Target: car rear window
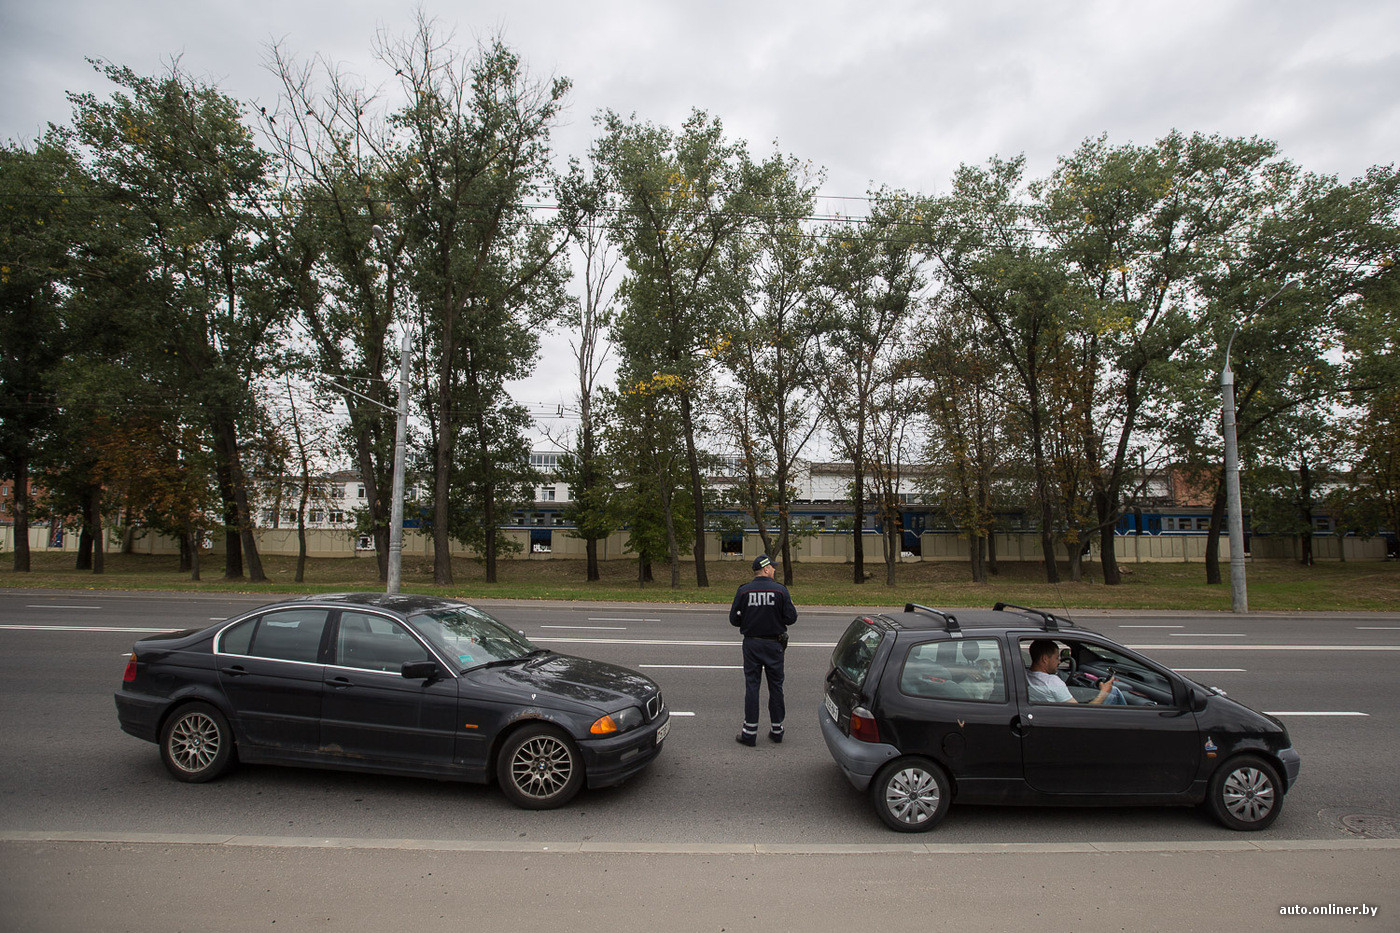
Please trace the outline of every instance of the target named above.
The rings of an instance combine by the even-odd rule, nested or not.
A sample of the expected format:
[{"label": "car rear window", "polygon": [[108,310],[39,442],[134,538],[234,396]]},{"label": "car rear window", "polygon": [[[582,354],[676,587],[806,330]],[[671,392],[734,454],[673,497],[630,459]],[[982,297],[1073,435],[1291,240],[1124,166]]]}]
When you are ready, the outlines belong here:
[{"label": "car rear window", "polygon": [[858,687],[863,684],[884,634],[880,628],[861,619],[853,621],[841,638],[833,653],[832,660],[833,666]]}]

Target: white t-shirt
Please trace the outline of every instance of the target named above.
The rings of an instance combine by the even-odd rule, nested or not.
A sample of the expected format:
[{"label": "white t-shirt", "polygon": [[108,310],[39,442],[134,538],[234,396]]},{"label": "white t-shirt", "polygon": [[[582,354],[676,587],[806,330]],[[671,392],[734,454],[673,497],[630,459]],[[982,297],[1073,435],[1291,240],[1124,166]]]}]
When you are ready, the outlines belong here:
[{"label": "white t-shirt", "polygon": [[1073,702],[1073,698],[1068,688],[1062,680],[1055,675],[1037,671],[1027,672],[1029,698],[1032,702],[1049,703],[1058,703]]}]

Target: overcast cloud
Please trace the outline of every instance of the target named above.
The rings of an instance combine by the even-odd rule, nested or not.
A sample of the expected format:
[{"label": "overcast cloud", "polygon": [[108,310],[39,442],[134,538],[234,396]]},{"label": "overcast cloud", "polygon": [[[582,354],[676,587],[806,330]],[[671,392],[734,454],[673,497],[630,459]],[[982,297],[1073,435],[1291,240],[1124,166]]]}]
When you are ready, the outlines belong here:
[{"label": "overcast cloud", "polygon": [[[567,76],[574,82],[566,122],[554,135],[560,155],[584,155],[593,134],[592,116],[604,107],[675,126],[695,107],[721,117],[731,137],[745,139],[758,156],[778,148],[826,170],[825,195],[851,198],[881,184],[929,194],[944,190],[958,164],[1025,153],[1032,173],[1043,174],[1082,140],[1105,132],[1112,143],[1148,143],[1173,130],[1269,138],[1304,168],[1348,179],[1397,158],[1400,142],[1400,5],[1391,0],[1195,0],[1120,2],[838,2],[822,0],[675,3],[622,0],[462,0],[453,4],[426,0],[422,7],[466,47],[499,32],[538,77]],[[277,86],[263,65],[273,39],[301,60],[319,54],[377,83],[385,79],[370,50],[377,32],[401,37],[412,29],[417,2],[211,0],[0,0],[0,51],[5,85],[0,100],[0,138],[30,143],[49,121],[64,123],[72,115],[64,91],[111,91],[84,61],[94,57],[156,75],[177,55],[184,69],[236,98],[273,107]],[[527,386],[521,400],[531,404],[563,402],[569,390],[543,382]],[[551,340],[547,353],[568,353],[565,344]]]}]

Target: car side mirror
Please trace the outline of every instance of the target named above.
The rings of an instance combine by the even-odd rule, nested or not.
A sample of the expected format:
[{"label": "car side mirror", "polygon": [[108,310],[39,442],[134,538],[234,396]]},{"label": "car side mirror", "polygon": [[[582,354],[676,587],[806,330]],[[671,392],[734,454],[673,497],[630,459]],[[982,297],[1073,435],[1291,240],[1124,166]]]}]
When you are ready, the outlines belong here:
[{"label": "car side mirror", "polygon": [[1205,709],[1209,698],[1205,692],[1194,686],[1188,688],[1189,692],[1188,697],[1189,706],[1193,712],[1200,712]]},{"label": "car side mirror", "polygon": [[433,680],[439,675],[438,665],[431,660],[403,662],[401,669],[402,675],[405,679]]}]

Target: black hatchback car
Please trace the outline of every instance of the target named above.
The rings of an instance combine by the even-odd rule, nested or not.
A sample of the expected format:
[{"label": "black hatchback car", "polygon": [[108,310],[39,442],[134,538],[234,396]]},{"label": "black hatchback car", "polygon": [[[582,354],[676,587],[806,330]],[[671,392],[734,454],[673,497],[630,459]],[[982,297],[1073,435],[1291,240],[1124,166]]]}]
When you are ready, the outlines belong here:
[{"label": "black hatchback car", "polygon": [[[855,618],[835,646],[819,718],[827,747],[854,787],[869,793],[878,815],[892,829],[910,832],[932,829],[952,803],[1099,805],[1204,804],[1223,825],[1236,830],[1261,830],[1278,818],[1285,794],[1299,776],[1300,760],[1282,723],[1194,682],[1100,635],[1044,612],[999,603],[992,609],[951,613],[909,604],[903,612]],[[1046,682],[1058,678],[1053,690],[1030,682],[1032,644],[1036,644]]]},{"label": "black hatchback car", "polygon": [[283,601],[206,628],[144,638],[135,645],[115,700],[121,727],[129,734],[158,744],[167,770],[182,782],[204,782],[221,775],[235,760],[489,783],[494,779],[511,802],[528,810],[564,806],[583,787],[614,786],[640,771],[658,756],[669,728],[669,715],[656,682],[629,669],[538,648],[522,635],[471,605],[439,598],[406,595],[344,594]]}]

